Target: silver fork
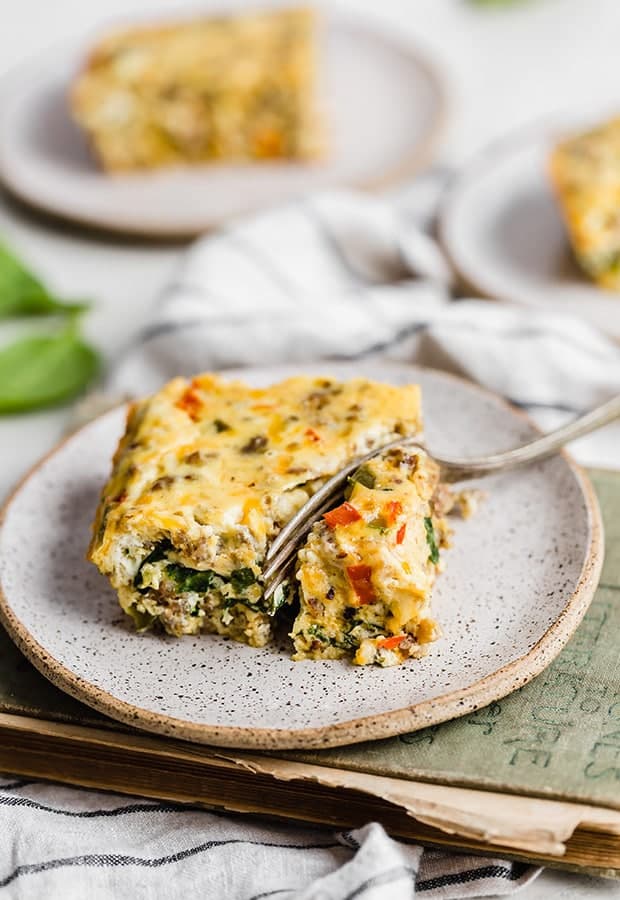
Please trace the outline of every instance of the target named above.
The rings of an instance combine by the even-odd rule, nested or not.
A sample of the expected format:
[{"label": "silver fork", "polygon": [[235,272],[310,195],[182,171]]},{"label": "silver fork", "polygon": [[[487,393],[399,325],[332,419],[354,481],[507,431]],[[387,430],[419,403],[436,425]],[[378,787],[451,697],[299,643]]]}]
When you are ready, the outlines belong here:
[{"label": "silver fork", "polygon": [[270,599],[287,576],[289,567],[295,556],[300,543],[316,521],[332,507],[342,493],[348,479],[361,465],[389,449],[403,446],[425,450],[439,464],[441,481],[452,483],[510,470],[548,457],[573,440],[599,428],[620,416],[620,394],[580,417],[553,431],[514,449],[477,458],[454,458],[440,457],[431,453],[414,437],[399,439],[377,448],[349,463],[331,478],[304,504],[279,533],[270,546],[266,555],[266,565],[262,577],[265,599]]}]

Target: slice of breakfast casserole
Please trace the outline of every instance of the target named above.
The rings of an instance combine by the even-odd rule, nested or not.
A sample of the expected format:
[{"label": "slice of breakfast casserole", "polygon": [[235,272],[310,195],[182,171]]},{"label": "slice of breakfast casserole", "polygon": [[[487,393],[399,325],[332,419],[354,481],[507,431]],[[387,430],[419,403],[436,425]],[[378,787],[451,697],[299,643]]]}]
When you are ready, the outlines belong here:
[{"label": "slice of breakfast casserole", "polygon": [[299,552],[298,578],[300,611],[291,631],[298,659],[315,659],[353,656],[356,664],[396,665],[409,657],[423,656],[425,645],[437,638],[438,627],[429,615],[430,592],[439,568],[439,547],[447,542],[447,530],[443,519],[435,513],[433,502],[438,486],[439,468],[425,452],[402,447],[389,450],[362,466],[352,478],[346,500],[315,525],[305,545]]},{"label": "slice of breakfast casserole", "polygon": [[103,167],[111,172],[147,169],[173,164],[194,164],[215,160],[308,159],[316,156],[319,148],[316,101],[316,17],[312,10],[301,8],[263,12],[252,11],[158,26],[137,27],[110,34],[99,42],[72,87],[71,104],[74,119],[85,131]]},{"label": "slice of breakfast casserole", "polygon": [[[266,550],[275,535],[321,484],[351,460],[400,437],[421,434],[420,391],[416,385],[395,386],[359,378],[344,382],[328,378],[295,377],[263,389],[205,374],[191,380],[175,379],[149,399],[133,404],[97,514],[89,556],[117,590],[122,607],[142,630],[157,623],[173,635],[216,632],[259,647],[268,643],[278,606],[293,599],[292,592],[280,591],[273,602],[264,602],[260,581]],[[393,493],[365,487],[358,476],[350,502],[370,520],[385,521],[386,535],[397,541],[401,526],[407,526],[396,556],[411,555],[415,568],[430,525],[414,518],[419,513],[429,520],[428,499],[434,472],[429,462],[397,462],[390,455],[369,467],[379,486],[390,481]],[[434,563],[394,585],[414,591],[411,614],[401,624],[408,629],[420,605],[417,594],[426,593],[435,572]],[[302,594],[309,599],[312,595],[302,566]],[[422,642],[423,625],[416,625],[417,642]]]},{"label": "slice of breakfast casserole", "polygon": [[550,161],[550,175],[565,222],[576,259],[584,271],[602,287],[620,291],[620,118],[616,118],[595,129],[563,141],[553,151]]}]

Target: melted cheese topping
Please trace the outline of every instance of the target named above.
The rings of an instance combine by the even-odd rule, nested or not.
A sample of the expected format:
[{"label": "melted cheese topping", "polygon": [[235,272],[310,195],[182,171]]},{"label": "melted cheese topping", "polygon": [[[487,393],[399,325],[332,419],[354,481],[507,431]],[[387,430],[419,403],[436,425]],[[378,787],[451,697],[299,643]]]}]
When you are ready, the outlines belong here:
[{"label": "melted cheese topping", "polygon": [[[258,582],[267,545],[319,485],[351,459],[400,436],[420,434],[420,392],[416,385],[397,387],[360,378],[343,383],[327,378],[294,377],[272,387],[258,389],[205,374],[191,380],[175,379],[153,397],[130,408],[126,433],[115,455],[112,475],[102,495],[89,556],[118,590],[121,604],[145,628],[157,619],[174,635],[212,629],[254,643],[265,643],[270,633]],[[210,572],[214,580],[209,588],[196,589],[188,572]]]}]

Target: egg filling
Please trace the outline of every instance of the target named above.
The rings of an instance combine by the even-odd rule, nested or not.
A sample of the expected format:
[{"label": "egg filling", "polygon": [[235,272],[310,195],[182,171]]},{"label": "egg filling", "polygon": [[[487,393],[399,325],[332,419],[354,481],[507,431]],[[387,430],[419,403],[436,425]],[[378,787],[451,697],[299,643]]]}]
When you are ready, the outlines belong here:
[{"label": "egg filling", "polygon": [[[261,578],[267,549],[276,535],[319,486],[351,460],[403,436],[421,435],[420,392],[416,385],[395,386],[359,378],[344,382],[322,377],[295,377],[263,389],[205,374],[191,380],[175,379],[152,397],[130,406],[126,431],[115,454],[111,477],[103,490],[88,556],[107,577],[118,593],[120,603],[140,631],[156,626],[175,636],[210,631],[261,647],[271,638],[282,608],[297,602],[297,581],[293,578],[268,602],[263,597]],[[412,525],[404,548],[418,546],[420,524]],[[361,503],[359,481],[350,502]],[[424,590],[431,574],[429,570],[417,587]],[[422,480],[422,467],[415,477]],[[407,580],[406,591],[415,579]]]},{"label": "egg filling", "polygon": [[439,468],[425,452],[402,447],[390,450],[365,464],[352,478],[343,503],[329,512],[314,527],[305,545],[299,552],[298,578],[300,610],[292,630],[296,659],[325,659],[353,655],[357,664],[396,665],[407,658],[424,656],[426,645],[437,638],[439,631],[429,612],[431,589],[440,568],[439,548],[447,545],[447,527],[434,502],[439,482]]}]

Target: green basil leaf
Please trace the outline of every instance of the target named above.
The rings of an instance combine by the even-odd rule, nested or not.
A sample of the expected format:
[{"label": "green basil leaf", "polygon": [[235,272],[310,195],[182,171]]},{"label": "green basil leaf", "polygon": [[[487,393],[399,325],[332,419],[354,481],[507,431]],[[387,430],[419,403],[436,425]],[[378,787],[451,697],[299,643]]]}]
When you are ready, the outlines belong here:
[{"label": "green basil leaf", "polygon": [[67,303],[52,296],[43,285],[14,255],[8,248],[0,243],[0,317],[41,315],[74,313],[87,309],[88,303]]},{"label": "green basil leaf", "polygon": [[93,380],[99,369],[99,358],[96,352],[79,338],[76,332],[75,321],[71,325],[59,333],[49,336],[40,335],[19,340],[0,351],[0,414],[17,413],[54,405],[75,397]]}]

